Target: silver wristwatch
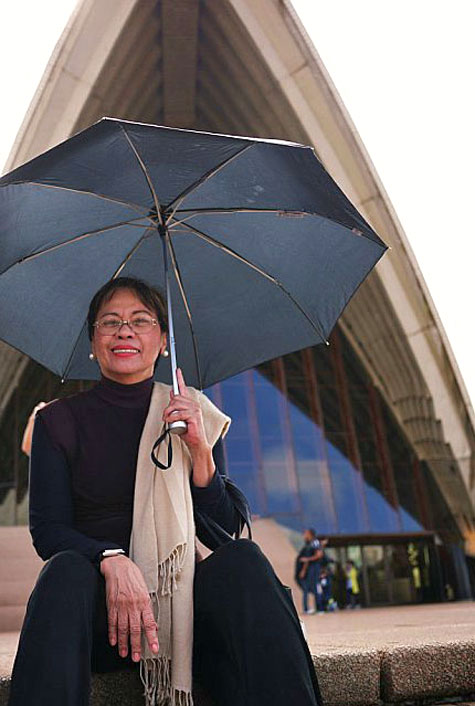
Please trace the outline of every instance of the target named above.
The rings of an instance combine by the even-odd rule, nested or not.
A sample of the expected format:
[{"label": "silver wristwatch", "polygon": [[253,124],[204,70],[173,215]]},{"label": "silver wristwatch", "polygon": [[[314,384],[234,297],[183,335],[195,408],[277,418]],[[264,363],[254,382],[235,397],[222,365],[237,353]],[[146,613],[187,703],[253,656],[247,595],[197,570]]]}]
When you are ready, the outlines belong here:
[{"label": "silver wristwatch", "polygon": [[99,556],[99,562],[106,558],[123,554],[124,556],[126,552],[122,549],[113,548],[115,549],[107,549],[103,550]]}]

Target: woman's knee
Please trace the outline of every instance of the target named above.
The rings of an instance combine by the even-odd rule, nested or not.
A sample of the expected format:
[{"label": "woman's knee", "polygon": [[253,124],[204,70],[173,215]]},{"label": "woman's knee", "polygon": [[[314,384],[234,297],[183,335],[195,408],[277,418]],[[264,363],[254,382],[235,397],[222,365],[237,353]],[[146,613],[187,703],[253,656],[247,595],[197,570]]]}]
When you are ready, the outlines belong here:
[{"label": "woman's knee", "polygon": [[258,545],[253,540],[242,538],[228,542],[217,549],[215,553],[218,553],[223,556],[243,557],[248,556],[249,558],[258,555],[262,555],[262,552]]},{"label": "woman's knee", "polygon": [[48,560],[42,569],[37,579],[36,588],[43,585],[48,586],[57,585],[60,590],[68,592],[75,588],[82,588],[89,583],[94,582],[98,573],[90,561],[84,556],[73,550],[65,550],[57,553]]},{"label": "woman's knee", "polygon": [[272,567],[260,548],[254,541],[247,539],[238,539],[223,546],[218,550],[220,557],[220,562],[227,567],[227,569],[243,575],[249,574],[254,575],[257,573],[272,571]]},{"label": "woman's knee", "polygon": [[77,640],[89,632],[94,609],[100,577],[99,573],[88,559],[76,552],[67,550],[57,553],[48,560],[40,572],[33,590],[28,600],[22,635],[31,635],[31,631],[45,641],[58,638],[62,634],[64,639]]}]

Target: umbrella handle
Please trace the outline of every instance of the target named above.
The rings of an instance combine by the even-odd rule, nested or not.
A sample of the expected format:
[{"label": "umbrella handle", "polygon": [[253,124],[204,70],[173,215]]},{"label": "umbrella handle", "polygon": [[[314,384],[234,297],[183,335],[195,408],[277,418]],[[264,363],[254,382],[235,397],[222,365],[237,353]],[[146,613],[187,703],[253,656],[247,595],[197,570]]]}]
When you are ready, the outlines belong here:
[{"label": "umbrella handle", "polygon": [[169,432],[175,434],[181,435],[187,432],[187,423],[182,420],[178,420],[174,422],[170,423],[168,427]]},{"label": "umbrella handle", "polygon": [[[173,388],[175,394],[179,394],[179,390],[176,372],[177,365],[176,358],[175,340],[173,330],[173,321],[171,309],[171,301],[167,277],[167,296],[168,310],[169,332],[169,342],[172,374]],[[170,433],[180,435],[186,433],[187,429],[187,423],[181,419],[170,423],[169,422],[168,429]]]},{"label": "umbrella handle", "polygon": [[[168,319],[169,339],[170,358],[172,377],[172,381],[174,394],[179,394],[179,390],[176,372],[177,365],[173,318],[169,277],[168,257],[167,248],[167,243],[169,236],[167,227],[158,225],[158,230],[162,240],[166,286],[167,306]],[[181,419],[168,424],[168,429],[170,433],[180,435],[186,433],[187,429],[187,423]]]}]

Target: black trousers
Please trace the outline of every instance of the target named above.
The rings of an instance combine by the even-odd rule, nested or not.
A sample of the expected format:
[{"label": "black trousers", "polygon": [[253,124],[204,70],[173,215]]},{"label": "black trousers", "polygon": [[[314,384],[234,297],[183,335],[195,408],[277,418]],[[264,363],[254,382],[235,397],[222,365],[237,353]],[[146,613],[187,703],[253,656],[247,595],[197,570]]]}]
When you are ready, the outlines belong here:
[{"label": "black trousers", "polygon": [[[321,700],[312,662],[292,600],[257,545],[249,540],[241,539],[223,546],[197,565],[194,588],[194,642],[193,673],[220,706],[321,706]],[[104,578],[88,559],[73,551],[63,551],[52,557],[42,569],[29,600],[13,670],[9,706],[88,706],[91,672],[105,672],[123,668],[139,669],[129,656],[122,659],[108,641]]]}]

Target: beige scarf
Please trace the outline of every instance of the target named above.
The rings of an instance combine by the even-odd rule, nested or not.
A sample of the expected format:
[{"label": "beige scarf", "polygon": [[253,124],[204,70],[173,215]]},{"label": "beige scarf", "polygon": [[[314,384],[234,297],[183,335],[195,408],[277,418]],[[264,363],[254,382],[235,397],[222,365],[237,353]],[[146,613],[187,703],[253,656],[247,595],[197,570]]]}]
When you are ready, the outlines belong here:
[{"label": "beige scarf", "polygon": [[[195,563],[195,531],[190,481],[192,466],[190,453],[179,435],[170,434],[159,447],[157,458],[166,465],[168,443],[172,443],[173,459],[170,469],[162,470],[154,465],[150,457],[153,444],[163,430],[162,414],[170,399],[169,392],[172,386],[155,381],[138,452],[130,549],[130,557],[142,571],[149,593],[158,627],[159,652],[157,656],[149,649],[146,639],[142,635],[141,679],[144,685],[146,706],[192,706],[193,583]],[[211,446],[227,432],[232,419],[222,412],[201,392],[194,388],[187,388],[200,403],[207,441]]]}]

